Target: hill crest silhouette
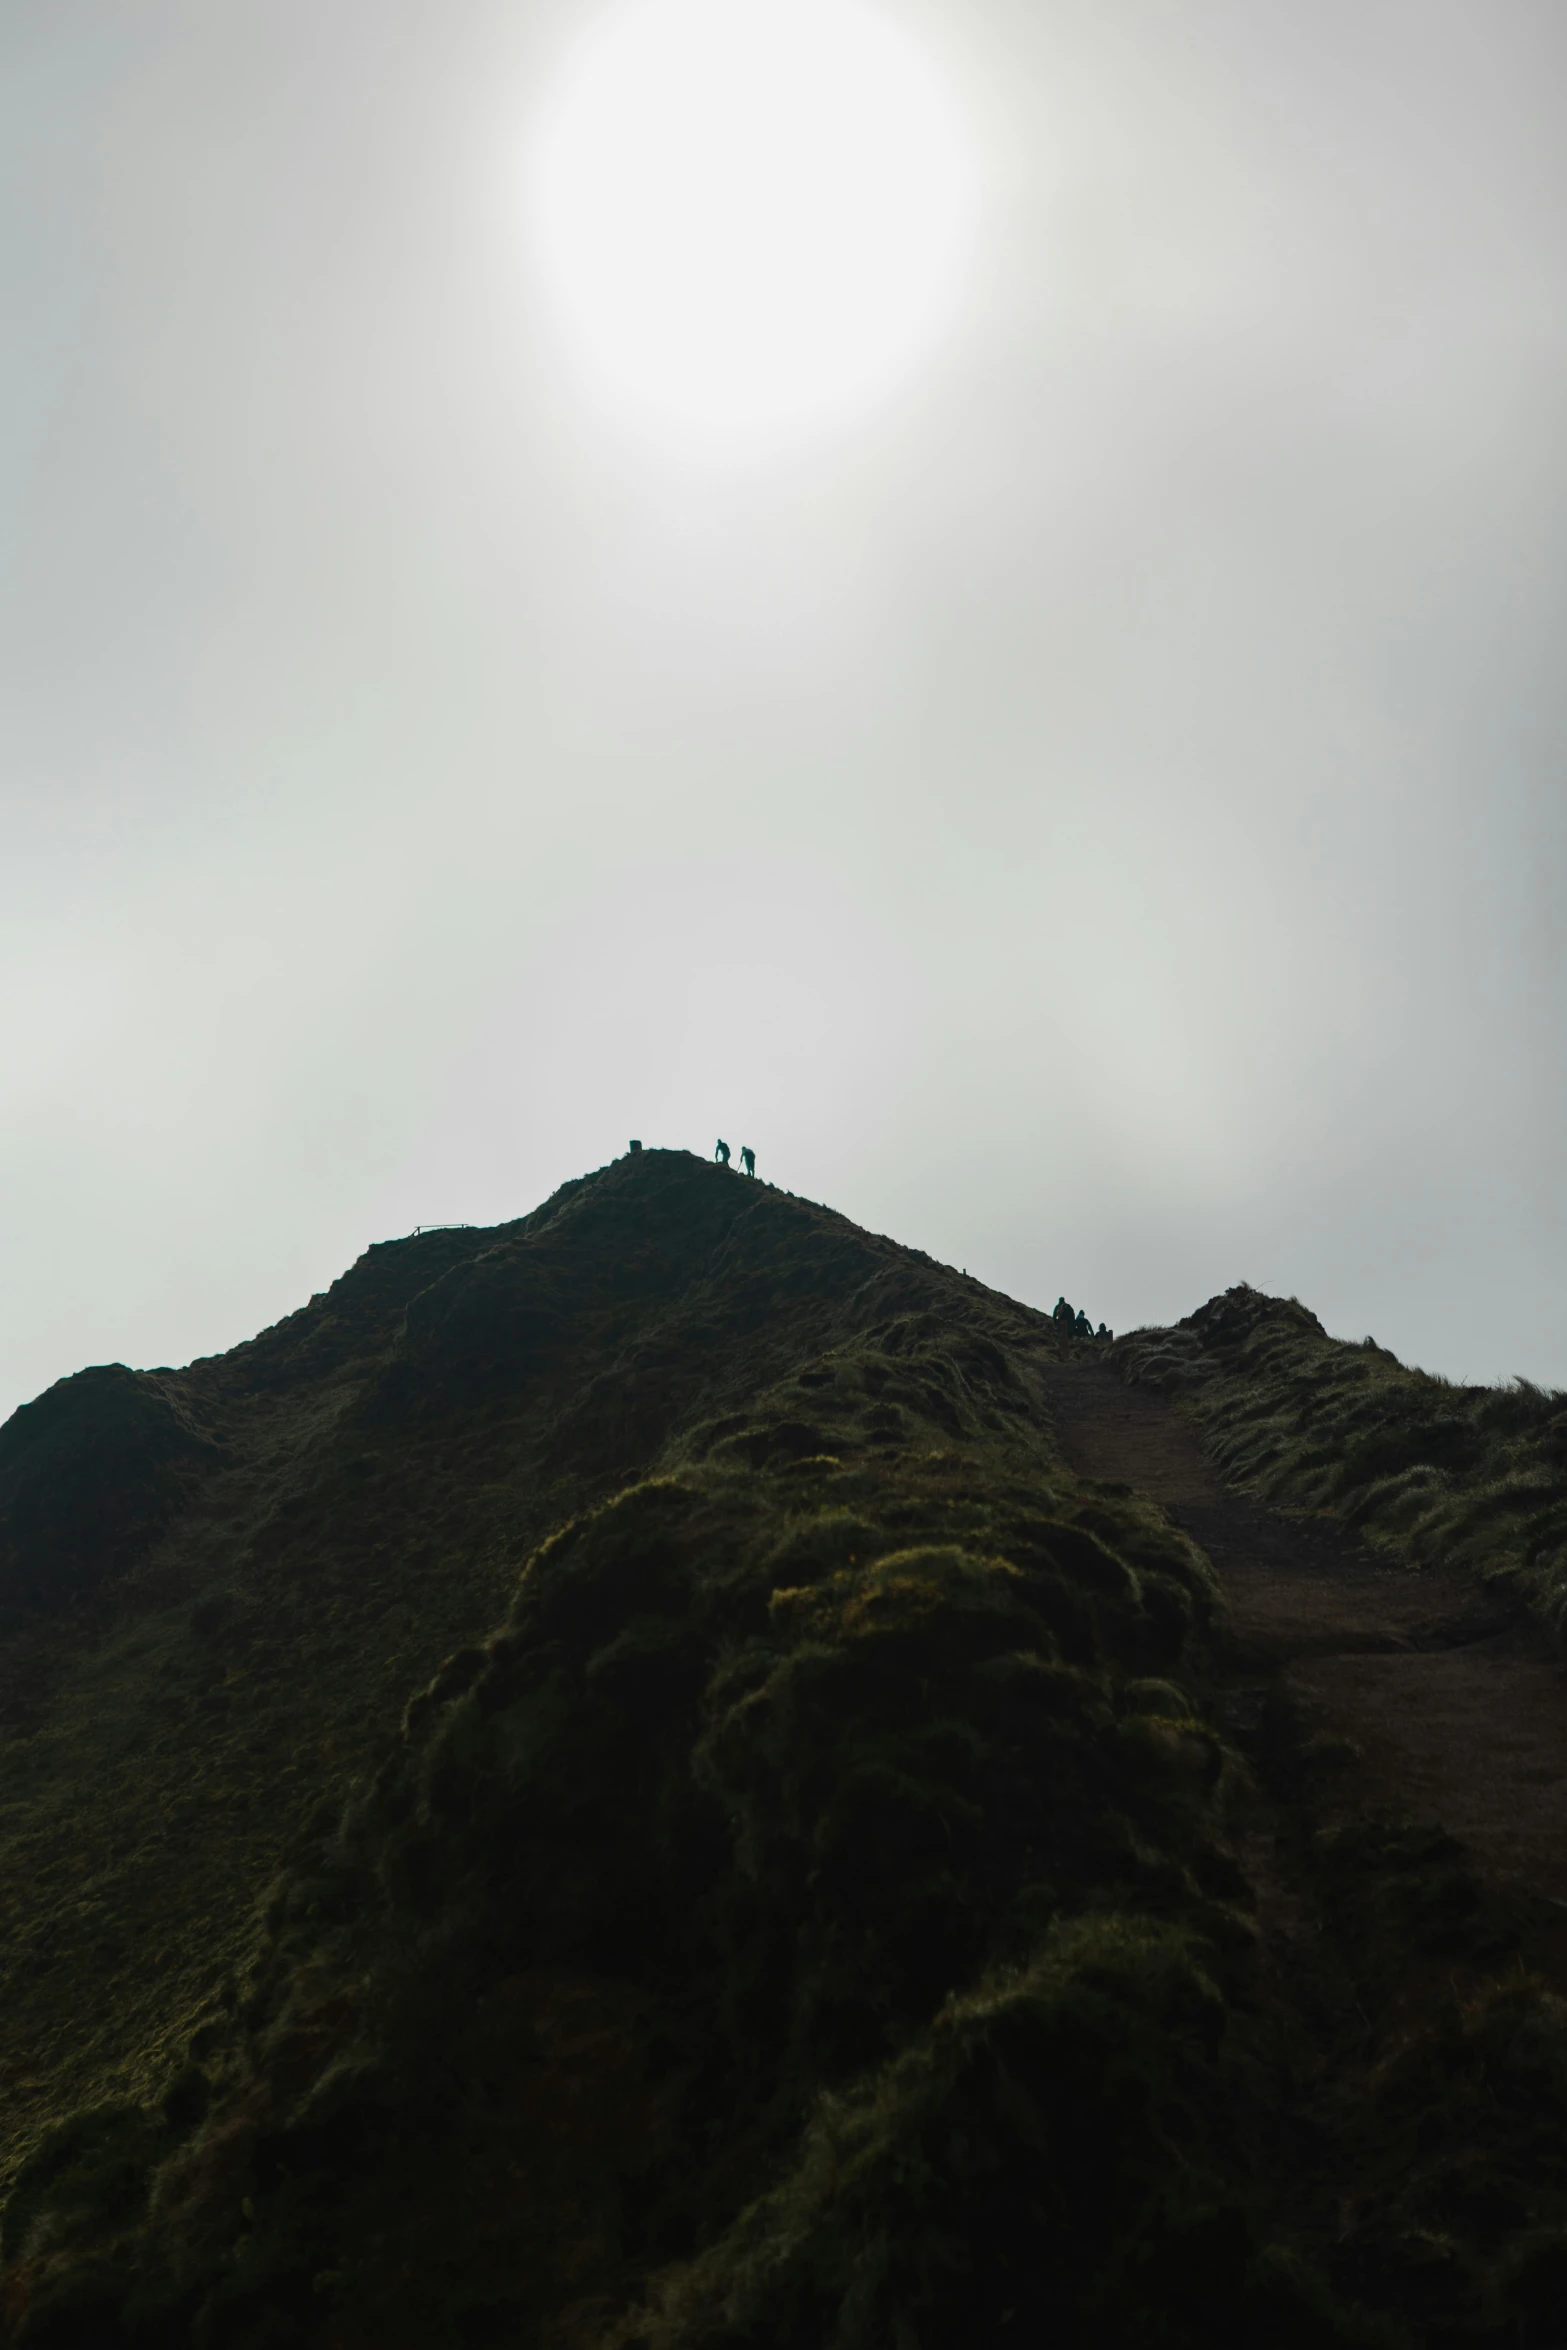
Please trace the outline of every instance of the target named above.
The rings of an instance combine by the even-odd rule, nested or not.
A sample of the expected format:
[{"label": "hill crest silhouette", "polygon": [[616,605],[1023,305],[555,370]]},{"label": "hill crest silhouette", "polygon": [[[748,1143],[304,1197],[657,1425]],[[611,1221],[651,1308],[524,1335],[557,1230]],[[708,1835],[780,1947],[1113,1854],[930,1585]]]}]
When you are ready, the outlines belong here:
[{"label": "hill crest silhouette", "polygon": [[[107,1366],[62,1383],[0,1430],[8,1598],[0,1660],[5,1881],[15,1890],[0,2013],[11,2187],[0,2242],[0,2340],[72,2350],[539,2344],[539,2350],[761,2350],[1066,2343],[1543,2341],[1567,2231],[1567,2048],[1559,1903],[1482,1883],[1451,1836],[1343,1809],[1344,1769],[1234,1634],[1210,1559],[1161,1503],[1073,1461],[1063,1403],[1087,1381],[1179,1387],[1219,1446],[1249,1396],[1298,1473],[1284,1423],[1354,1378],[1304,1309],[1244,1292],[1109,1350],[837,1215],[681,1153],[638,1151],[497,1228],[379,1244],[310,1305],[228,1354],[153,1374]],[[1459,2153],[1411,2171],[1410,2133]]]}]

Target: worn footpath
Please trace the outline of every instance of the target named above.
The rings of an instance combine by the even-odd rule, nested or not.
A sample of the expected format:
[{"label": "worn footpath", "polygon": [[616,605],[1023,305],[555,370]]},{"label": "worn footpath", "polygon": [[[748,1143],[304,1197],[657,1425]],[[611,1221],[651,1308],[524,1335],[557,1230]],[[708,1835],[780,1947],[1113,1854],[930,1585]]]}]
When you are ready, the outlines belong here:
[{"label": "worn footpath", "polygon": [[1222,1490],[1191,1421],[1146,1389],[1127,1388],[1104,1366],[1086,1362],[1047,1368],[1041,1377],[1066,1455],[1088,1477],[1132,1485],[1156,1499],[1206,1549],[1227,1590],[1243,1685],[1252,1670],[1259,1690],[1278,1682],[1321,1735],[1346,1742],[1342,1805],[1443,1824],[1463,1844],[1481,1877],[1567,1900],[1567,1677],[1530,1617],[1505,1606],[1473,1576],[1390,1564],[1324,1518],[1283,1513]]}]

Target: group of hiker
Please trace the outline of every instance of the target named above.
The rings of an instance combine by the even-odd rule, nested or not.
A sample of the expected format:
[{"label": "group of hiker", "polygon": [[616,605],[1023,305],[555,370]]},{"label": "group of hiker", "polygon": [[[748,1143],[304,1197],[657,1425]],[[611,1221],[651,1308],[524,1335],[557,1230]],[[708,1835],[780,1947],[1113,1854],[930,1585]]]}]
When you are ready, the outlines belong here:
[{"label": "group of hiker", "polygon": [[1072,1308],[1062,1294],[1052,1311],[1052,1320],[1061,1326],[1065,1334],[1080,1339],[1094,1339],[1110,1341],[1114,1334],[1101,1320],[1096,1331],[1093,1324],[1083,1311]]},{"label": "group of hiker", "polygon": [[[755,1151],[749,1147],[741,1145],[740,1156],[746,1175],[755,1177]],[[714,1156],[716,1161],[725,1167],[729,1165],[731,1157],[730,1147],[721,1137],[717,1142]]]}]

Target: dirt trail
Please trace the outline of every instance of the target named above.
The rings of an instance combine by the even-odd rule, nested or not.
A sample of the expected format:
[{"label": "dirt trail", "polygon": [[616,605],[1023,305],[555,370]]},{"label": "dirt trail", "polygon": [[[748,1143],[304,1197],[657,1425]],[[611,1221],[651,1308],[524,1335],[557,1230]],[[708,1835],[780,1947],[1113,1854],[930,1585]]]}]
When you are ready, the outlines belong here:
[{"label": "dirt trail", "polygon": [[1481,1875],[1567,1899],[1567,1677],[1530,1620],[1504,1610],[1473,1577],[1389,1565],[1322,1520],[1296,1520],[1223,1491],[1190,1424],[1155,1395],[1122,1386],[1108,1369],[1087,1363],[1046,1369],[1041,1380],[1067,1456],[1085,1476],[1133,1485],[1161,1501],[1207,1552],[1224,1582],[1241,1648],[1265,1674],[1281,1669],[1287,1686],[1327,1735],[1349,1740],[1362,1757],[1346,1798],[1418,1820],[1438,1820],[1465,1844]]}]

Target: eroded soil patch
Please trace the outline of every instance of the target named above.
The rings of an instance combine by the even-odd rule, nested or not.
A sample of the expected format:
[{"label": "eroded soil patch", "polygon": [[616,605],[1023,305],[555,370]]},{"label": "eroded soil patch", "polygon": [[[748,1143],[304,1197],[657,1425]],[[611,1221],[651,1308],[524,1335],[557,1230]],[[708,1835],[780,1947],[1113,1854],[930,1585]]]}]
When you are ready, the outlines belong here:
[{"label": "eroded soil patch", "polygon": [[1041,1377],[1065,1449],[1078,1470],[1097,1479],[1133,1485],[1157,1498],[1209,1553],[1229,1596],[1240,1670],[1276,1677],[1323,1736],[1346,1744],[1342,1811],[1364,1808],[1440,1822],[1465,1845],[1480,1875],[1567,1900],[1567,1690],[1562,1669],[1530,1618],[1506,1610],[1478,1580],[1456,1572],[1391,1566],[1321,1518],[1297,1519],[1223,1492],[1189,1421],[1153,1394],[1121,1386],[1112,1372],[1091,1362],[1050,1368]]}]

